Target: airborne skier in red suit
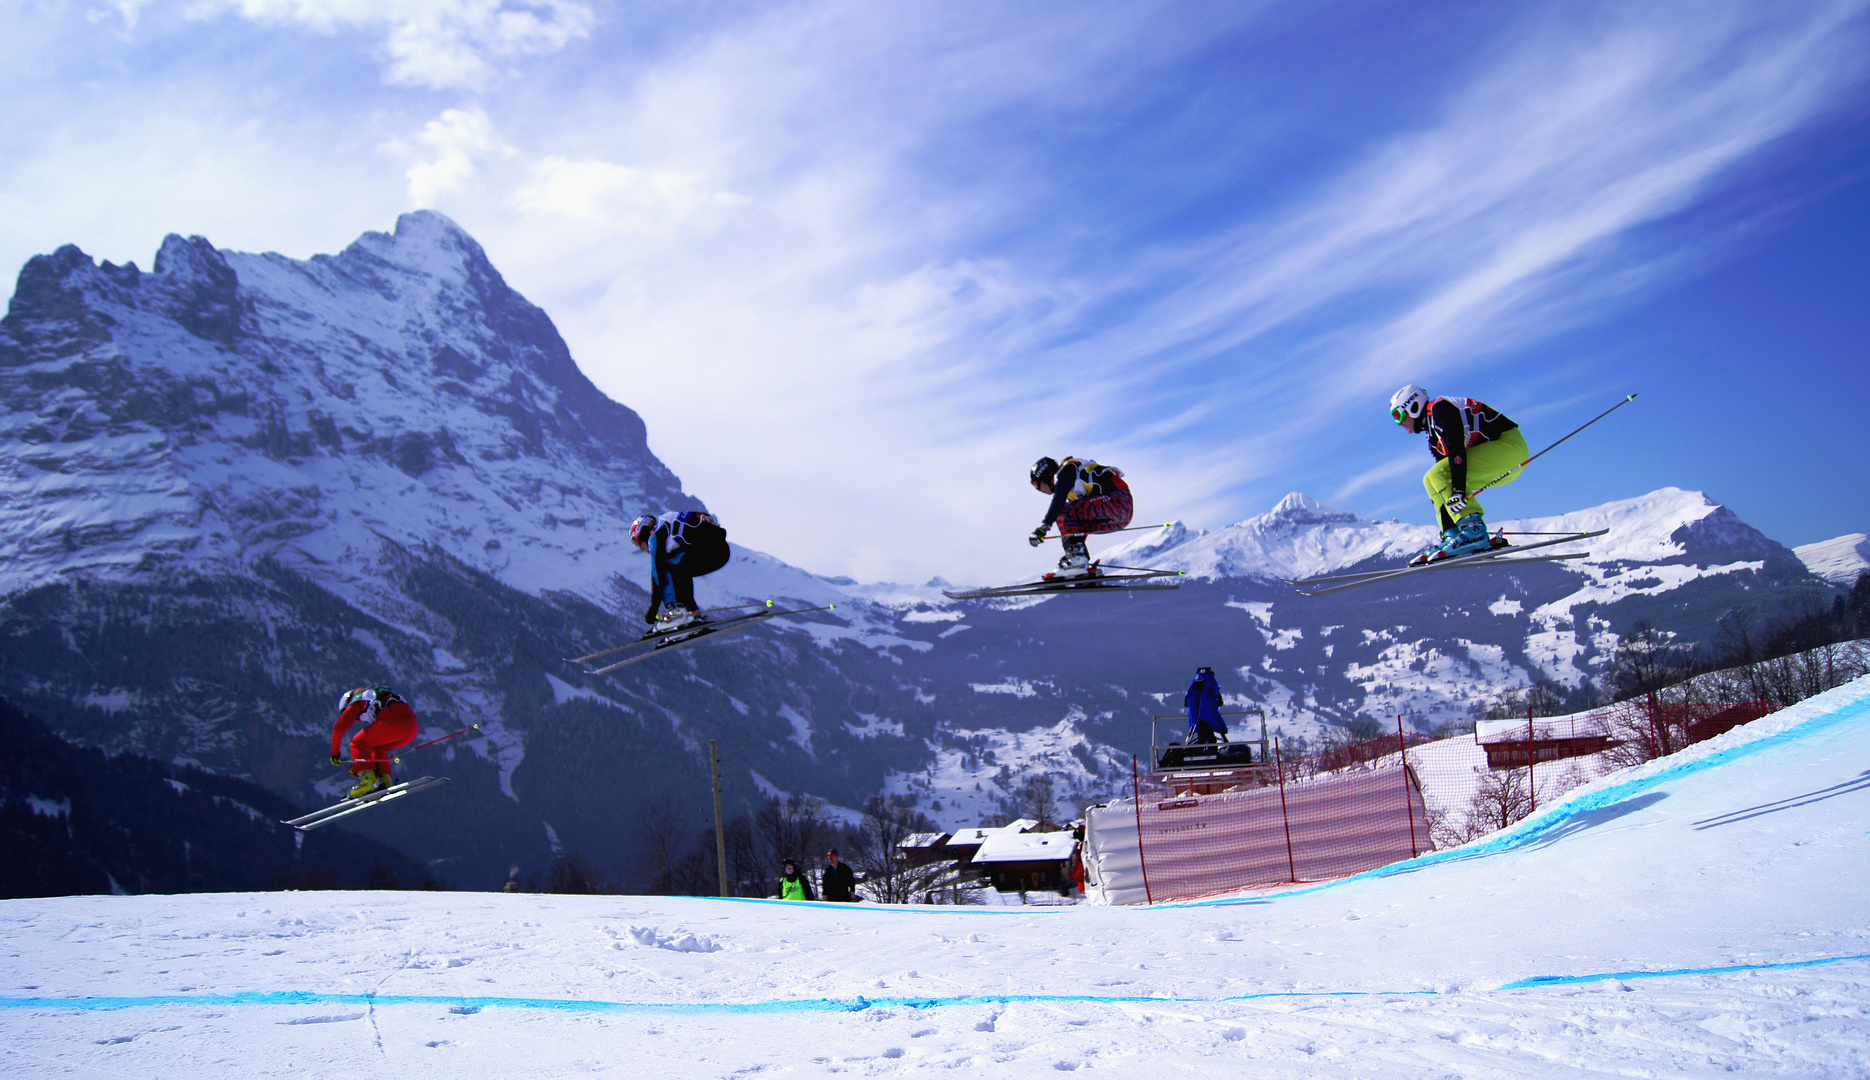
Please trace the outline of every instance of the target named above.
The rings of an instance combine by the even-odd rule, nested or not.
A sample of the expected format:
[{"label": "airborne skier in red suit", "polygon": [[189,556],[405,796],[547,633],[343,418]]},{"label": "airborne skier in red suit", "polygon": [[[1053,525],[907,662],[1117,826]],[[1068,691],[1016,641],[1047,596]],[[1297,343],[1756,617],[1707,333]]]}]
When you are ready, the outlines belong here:
[{"label": "airborne skier in red suit", "polygon": [[419,721],[411,707],[387,686],[350,689],[341,698],[331,738],[331,760],[333,765],[343,765],[339,747],[345,734],[360,721],[366,725],[351,737],[351,773],[359,779],[346,798],[357,798],[391,785],[392,771],[391,753],[411,743],[419,732]]}]

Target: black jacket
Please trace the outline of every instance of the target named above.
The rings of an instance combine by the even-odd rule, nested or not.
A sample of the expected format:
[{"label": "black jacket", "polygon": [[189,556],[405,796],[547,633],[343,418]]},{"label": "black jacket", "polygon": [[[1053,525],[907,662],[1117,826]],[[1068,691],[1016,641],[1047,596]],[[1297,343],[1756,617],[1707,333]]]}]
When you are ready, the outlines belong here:
[{"label": "black jacket", "polygon": [[855,900],[855,876],[849,866],[841,862],[837,865],[826,868],[823,873],[821,883],[823,899],[827,901],[846,902]]},{"label": "black jacket", "polygon": [[1122,485],[1121,472],[1111,467],[1068,457],[1060,465],[1054,481],[1054,492],[1042,523],[1048,527],[1063,513],[1069,503],[1084,499],[1095,498],[1109,493]]},{"label": "black jacket", "polygon": [[[1454,491],[1467,493],[1467,451],[1478,443],[1496,439],[1518,425],[1498,411],[1475,399],[1442,397],[1435,399],[1424,412],[1425,428],[1431,453],[1438,460],[1449,459],[1451,480]],[[1495,478],[1482,478],[1483,483],[1491,483]]]}]

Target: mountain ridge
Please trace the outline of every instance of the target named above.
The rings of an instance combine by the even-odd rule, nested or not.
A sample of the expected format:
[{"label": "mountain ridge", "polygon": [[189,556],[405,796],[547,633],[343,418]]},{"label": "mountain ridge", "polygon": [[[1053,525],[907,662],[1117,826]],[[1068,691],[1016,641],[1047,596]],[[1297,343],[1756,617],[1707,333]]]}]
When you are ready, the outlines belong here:
[{"label": "mountain ridge", "polygon": [[707,788],[708,742],[721,743],[728,813],[755,811],[771,792],[809,793],[852,808],[881,790],[956,827],[1014,797],[1028,775],[1051,774],[1068,806],[1125,786],[1154,714],[1173,707],[1194,665],[1214,665],[1234,699],[1266,706],[1273,732],[1314,738],[1363,719],[1428,728],[1458,718],[1497,690],[1547,678],[1577,690],[1605,668],[1619,633],[1645,617],[1701,641],[1721,610],[1821,585],[1798,559],[1701,494],[1671,489],[1542,522],[1616,524],[1583,563],[1469,572],[1310,600],[1275,579],[1402,559],[1433,535],[1427,526],[1365,520],[1295,492],[1267,513],[1212,532],[1175,525],[1095,553],[1173,562],[1191,572],[1178,591],[988,603],[948,602],[938,588],[820,577],[748,548],[697,586],[703,604],[772,599],[837,609],[793,617],[596,678],[562,660],[636,636],[648,568],[624,534],[637,512],[703,505],[651,451],[642,419],[584,379],[546,314],[507,287],[473,239],[438,213],[416,212],[334,254],[302,259],[219,251],[202,238],[166,238],[152,272],[94,263],[74,246],[29,261],[0,330],[0,513],[0,693],[49,718],[72,743],[214,769],[308,805],[338,790],[322,749],[337,692],[358,683],[389,682],[416,705],[428,737],[479,724],[409,767],[445,769],[456,782],[426,804],[356,825],[460,883],[499,884],[513,863],[537,868],[563,850],[614,868],[639,860],[638,823],[671,801],[685,822]]}]

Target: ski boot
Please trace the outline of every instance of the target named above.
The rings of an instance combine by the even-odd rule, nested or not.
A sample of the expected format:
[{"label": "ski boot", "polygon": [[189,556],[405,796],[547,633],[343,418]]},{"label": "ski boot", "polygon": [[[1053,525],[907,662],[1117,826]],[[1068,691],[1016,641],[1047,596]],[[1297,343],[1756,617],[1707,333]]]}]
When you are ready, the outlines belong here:
[{"label": "ski boot", "polygon": [[1444,541],[1442,558],[1454,558],[1481,553],[1506,545],[1504,537],[1492,537],[1481,513],[1468,513],[1456,523],[1455,537],[1452,543]]},{"label": "ski boot", "polygon": [[362,797],[382,788],[388,788],[390,779],[372,770],[358,774],[357,784],[345,795],[346,799],[354,799]]},{"label": "ski boot", "polygon": [[699,613],[678,606],[663,612],[645,634],[646,637],[657,636],[690,627],[706,621]]},{"label": "ski boot", "polygon": [[1067,534],[1061,538],[1065,548],[1065,553],[1058,562],[1058,569],[1053,573],[1044,576],[1048,579],[1053,580],[1096,576],[1099,571],[1089,558],[1086,537],[1081,534]]}]

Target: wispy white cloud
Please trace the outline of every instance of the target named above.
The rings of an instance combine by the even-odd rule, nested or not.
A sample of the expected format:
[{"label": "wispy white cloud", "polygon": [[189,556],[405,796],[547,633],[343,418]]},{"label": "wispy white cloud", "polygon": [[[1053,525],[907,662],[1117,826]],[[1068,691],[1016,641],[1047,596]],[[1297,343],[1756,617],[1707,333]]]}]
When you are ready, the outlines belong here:
[{"label": "wispy white cloud", "polygon": [[744,195],[711,189],[699,175],[667,170],[649,170],[598,160],[573,160],[550,154],[532,166],[530,176],[514,193],[514,204],[525,214],[560,216],[588,224],[600,224],[630,233],[665,232],[679,228],[700,213],[745,205],[750,200]]},{"label": "wispy white cloud", "polygon": [[[348,85],[279,109],[235,76],[202,71],[167,104],[143,104],[136,88],[70,94],[61,127],[15,121],[0,156],[0,242],[30,251],[107,232],[196,230],[227,246],[330,251],[410,202],[441,207],[479,236],[508,279],[551,314],[598,385],[646,416],[652,447],[750,543],[815,570],[873,578],[1012,577],[1040,558],[1017,541],[1040,510],[1023,470],[1039,452],[1089,452],[1127,468],[1147,517],[1213,524],[1246,516],[1296,486],[1382,503],[1412,492],[1419,442],[1395,436],[1380,403],[1400,381],[1475,384],[1515,349],[1591,319],[1718,253],[1700,238],[1656,240],[1656,230],[1862,85],[1863,3],[1546,6],[1454,55],[1433,80],[1391,73],[1356,92],[1399,103],[1376,119],[1303,99],[1232,51],[1261,47],[1262,6],[1098,0],[1061,7],[794,0],[764,6],[635,8],[506,0],[207,0],[191,30],[270,28],[280,49],[355,55],[366,41],[396,87],[502,90],[452,103],[424,91]],[[1331,135],[1299,150],[1253,143],[1320,126]],[[1212,121],[1229,113],[1254,119],[1218,133]],[[1529,403],[1500,401],[1518,419],[1538,415]],[[161,25],[147,5],[138,34]]]},{"label": "wispy white cloud", "polygon": [[488,157],[512,156],[514,149],[499,140],[487,115],[481,108],[446,109],[435,119],[426,124],[416,139],[423,149],[413,153],[402,143],[393,140],[385,145],[389,150],[422,155],[405,173],[410,200],[416,207],[431,207],[462,188],[475,173],[478,160]]},{"label": "wispy white cloud", "polygon": [[85,9],[85,18],[94,25],[103,23],[114,16],[121,22],[123,35],[134,33],[141,10],[151,4],[155,0],[107,0],[103,4]]},{"label": "wispy white cloud", "polygon": [[553,53],[590,34],[595,18],[591,5],[575,0],[196,0],[190,11],[199,17],[230,13],[262,23],[305,28],[328,34],[347,29],[377,34],[386,64],[385,79],[394,84],[440,88],[481,88],[493,81],[506,61]]},{"label": "wispy white cloud", "polygon": [[[1553,329],[1580,314],[1552,296],[1579,274],[1607,272],[1630,276],[1636,263],[1659,257],[1628,242],[1632,231],[1691,204],[1734,165],[1809,121],[1863,75],[1862,2],[1793,8],[1700,7],[1689,20],[1677,9],[1644,9],[1619,22],[1566,26],[1557,18],[1538,22],[1492,68],[1461,88],[1433,123],[1390,140],[1307,199],[1181,254],[1209,269],[1168,293],[1151,311],[1108,339],[1120,355],[1166,357],[1169,365],[1231,354],[1273,333],[1301,327],[1314,350],[1332,357],[1332,379],[1315,381],[1296,365],[1288,382],[1308,387],[1314,399],[1333,404],[1386,392],[1404,378],[1431,376]],[[1347,301],[1354,307],[1334,328],[1304,328],[1304,321]],[[1587,287],[1568,294],[1596,306],[1607,298]]]},{"label": "wispy white cloud", "polygon": [[1332,498],[1337,501],[1350,500],[1360,493],[1374,486],[1388,482],[1402,476],[1425,471],[1424,458],[1418,445],[1414,454],[1399,456],[1385,463],[1363,471],[1351,477],[1336,491]]},{"label": "wispy white cloud", "polygon": [[[753,198],[733,228],[703,244],[690,234],[579,271],[610,277],[604,303],[566,320],[601,383],[650,414],[684,418],[654,438],[706,497],[746,508],[755,542],[808,563],[819,555],[859,575],[912,574],[941,546],[899,536],[897,553],[847,538],[813,542],[827,505],[879,522],[900,512],[896,490],[876,491],[877,462],[943,462],[917,496],[918,514],[986,537],[1019,528],[1036,509],[1016,474],[1040,450],[1077,449],[1122,459],[1157,514],[1242,516],[1294,473],[1314,476],[1347,426],[1346,405],[1375,408],[1397,382],[1450,377],[1611,308],[1668,267],[1673,252],[1646,249],[1632,234],[1701,199],[1730,169],[1818,115],[1860,76],[1858,3],[1775,12],[1739,7],[1551,17],[1526,25],[1410,128],[1375,139],[1365,153],[1277,207],[1250,207],[1233,225],[1186,242],[1073,258],[1073,269],[997,248],[995,233],[1024,217],[1073,229],[1046,205],[1060,179],[994,166],[962,187],[936,179],[922,158],[954,133],[1011,111],[1047,112],[1062,94],[1091,114],[1140,89],[1184,41],[1159,42],[1148,59],[1072,44],[1086,29],[990,22],[980,39],[952,34],[930,48],[928,25],[892,26],[829,3],[788,8],[786,20],[742,26],[659,68],[622,103],[636,145]],[[790,426],[784,445],[763,444],[757,468],[731,433],[739,416]],[[1337,498],[1399,483],[1410,467],[1395,461],[1362,468]],[[999,70],[1024,61],[1005,81],[960,77],[962,70]],[[1007,148],[962,140],[986,161]],[[968,555],[1011,569],[1018,556]],[[1112,38],[1139,29],[1114,17]]]}]

